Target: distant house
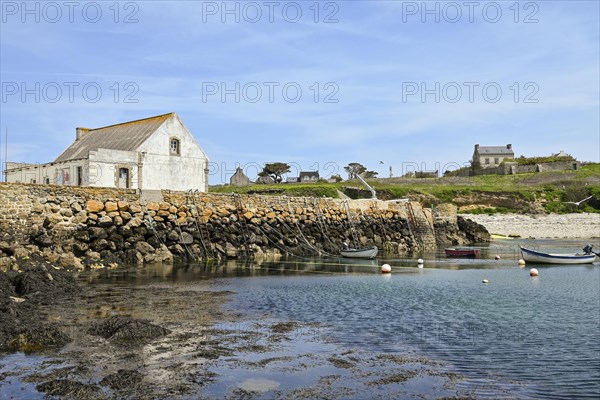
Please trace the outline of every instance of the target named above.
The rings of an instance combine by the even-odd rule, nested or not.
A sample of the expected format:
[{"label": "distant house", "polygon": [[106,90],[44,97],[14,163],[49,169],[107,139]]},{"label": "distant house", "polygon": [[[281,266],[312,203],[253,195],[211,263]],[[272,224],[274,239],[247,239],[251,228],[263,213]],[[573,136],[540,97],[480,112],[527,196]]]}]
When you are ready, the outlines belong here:
[{"label": "distant house", "polygon": [[251,183],[250,179],[245,175],[242,169],[238,167],[236,171],[232,177],[230,179],[230,185],[238,187],[242,187],[249,186]]},{"label": "distant house", "polygon": [[286,183],[297,183],[299,182],[299,178],[297,177],[287,177],[286,179]]},{"label": "distant house", "polygon": [[512,144],[508,144],[505,146],[481,146],[475,143],[472,161],[474,166],[479,166],[483,168],[496,167],[505,159],[514,159],[514,152],[512,148]]},{"label": "distant house", "polygon": [[168,189],[182,191],[192,189],[208,192],[208,157],[175,112],[144,119],[97,128],[76,128],[75,141],[51,163],[35,164],[8,163],[5,172],[7,182],[19,182],[73,186],[128,188],[150,190]]},{"label": "distant house", "polygon": [[570,155],[565,152],[563,151],[565,150],[560,150],[560,152],[555,154],[552,154],[553,157],[561,158],[562,157],[571,157]]},{"label": "distant house", "polygon": [[300,172],[299,178],[298,181],[302,183],[313,183],[318,181],[320,177],[319,176],[319,172],[317,171],[309,171],[307,172]]},{"label": "distant house", "polygon": [[256,179],[256,183],[261,184],[274,184],[275,182],[275,181],[272,177],[267,175],[268,176],[260,176]]},{"label": "distant house", "polygon": [[423,170],[421,171],[417,171],[414,173],[414,177],[419,179],[430,178],[438,178],[439,174],[439,170]]}]

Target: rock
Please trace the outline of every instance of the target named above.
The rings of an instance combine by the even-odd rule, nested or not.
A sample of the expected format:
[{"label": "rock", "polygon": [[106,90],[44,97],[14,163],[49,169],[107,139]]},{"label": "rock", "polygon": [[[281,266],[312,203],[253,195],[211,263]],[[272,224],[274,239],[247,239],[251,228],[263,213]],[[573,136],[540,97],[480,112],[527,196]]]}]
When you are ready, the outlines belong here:
[{"label": "rock", "polygon": [[123,316],[114,316],[104,320],[93,324],[88,331],[89,334],[102,337],[118,344],[125,345],[140,345],[145,344],[155,339],[169,334],[171,330],[152,324],[145,320],[139,320]]},{"label": "rock", "polygon": [[109,212],[119,211],[118,210],[118,205],[116,202],[108,201],[104,204],[104,211]]},{"label": "rock", "polygon": [[158,211],[160,208],[159,204],[154,202],[151,202],[146,205],[146,209],[149,211]]},{"label": "rock", "polygon": [[35,244],[41,247],[47,247],[52,246],[53,242],[52,238],[45,233],[43,233],[35,238],[34,240]]},{"label": "rock", "polygon": [[88,200],[86,204],[86,208],[88,212],[96,213],[99,212],[103,211],[104,207],[104,203],[100,202],[96,200]]},{"label": "rock", "polygon": [[81,206],[78,202],[73,202],[70,206],[74,213],[78,213],[82,211],[83,210]]},{"label": "rock", "polygon": [[458,215],[457,220],[459,230],[464,233],[468,240],[472,243],[491,242],[491,235],[484,226],[473,221],[462,217]]},{"label": "rock", "polygon": [[143,255],[145,256],[145,255],[156,252],[155,251],[155,249],[149,244],[145,242],[137,242],[135,245],[135,249]]},{"label": "rock", "polygon": [[143,375],[138,372],[134,370],[129,370],[121,369],[116,372],[112,374],[108,375],[100,381],[100,385],[107,386],[114,390],[129,389],[135,388],[137,386],[141,383],[143,379]]},{"label": "rock", "polygon": [[63,216],[68,217],[72,217],[73,215],[73,211],[69,208],[63,208],[58,212]]},{"label": "rock", "polygon": [[89,262],[96,262],[101,260],[101,256],[100,253],[93,251],[88,251],[86,254],[86,258],[87,258]]},{"label": "rock", "polygon": [[169,203],[165,202],[161,202],[159,205],[159,210],[169,210],[171,206]]},{"label": "rock", "polygon": [[119,211],[126,211],[129,207],[129,203],[126,201],[118,201],[117,204]]},{"label": "rock", "polygon": [[129,212],[133,213],[133,214],[137,213],[141,213],[142,211],[142,207],[138,204],[130,204],[129,207]]},{"label": "rock", "polygon": [[109,247],[109,242],[105,239],[99,239],[91,243],[90,247],[93,251],[98,252],[99,252]]},{"label": "rock", "polygon": [[56,223],[63,222],[63,217],[59,214],[52,214],[48,216],[44,219],[43,225],[44,227],[49,228],[53,227]]},{"label": "rock", "polygon": [[235,258],[238,256],[238,252],[237,248],[233,245],[227,241],[225,249],[225,253],[227,257]]},{"label": "rock", "polygon": [[181,234],[180,243],[188,245],[193,243],[194,242],[194,238],[190,233],[186,232],[182,232]]},{"label": "rock", "polygon": [[[104,239],[108,237],[108,234],[105,229],[98,227],[92,227],[88,229],[89,235],[88,241],[91,239]],[[83,238],[79,240],[85,240],[83,234],[81,234]]]},{"label": "rock", "polygon": [[88,212],[83,211],[79,211],[72,220],[73,223],[78,224],[82,224],[86,222],[88,218],[87,213]]},{"label": "rock", "polygon": [[96,398],[98,397],[98,393],[101,389],[96,385],[87,384],[67,379],[56,379],[37,385],[36,388],[39,392],[43,392],[50,396],[57,396],[63,398],[83,399]]},{"label": "rock", "polygon": [[98,223],[99,226],[103,227],[107,227],[112,225],[113,223],[113,221],[111,217],[107,216],[102,216],[104,217],[99,218]]}]

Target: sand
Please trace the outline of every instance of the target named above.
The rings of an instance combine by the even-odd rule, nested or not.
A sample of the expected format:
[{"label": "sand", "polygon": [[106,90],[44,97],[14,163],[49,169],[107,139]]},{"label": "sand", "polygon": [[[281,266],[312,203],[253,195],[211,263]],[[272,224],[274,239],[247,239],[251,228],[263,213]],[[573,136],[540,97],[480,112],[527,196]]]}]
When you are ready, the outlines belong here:
[{"label": "sand", "polygon": [[472,220],[485,226],[491,234],[518,235],[523,238],[600,238],[600,214],[588,213],[574,213],[572,214],[529,215],[509,214],[485,215],[479,215],[465,214],[464,217]]}]

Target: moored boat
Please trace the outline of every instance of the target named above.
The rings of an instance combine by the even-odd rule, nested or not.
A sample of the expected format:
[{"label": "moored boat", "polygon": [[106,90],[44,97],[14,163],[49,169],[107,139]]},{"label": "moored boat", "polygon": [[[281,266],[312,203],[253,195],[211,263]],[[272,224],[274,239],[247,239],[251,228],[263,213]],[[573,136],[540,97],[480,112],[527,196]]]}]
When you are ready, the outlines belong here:
[{"label": "moored boat", "polygon": [[545,253],[538,251],[520,247],[523,260],[530,263],[553,264],[588,264],[593,263],[596,257],[594,253],[590,254],[574,253],[555,254],[549,253]]},{"label": "moored boat", "polygon": [[445,253],[447,257],[479,257],[481,253],[480,249],[472,248],[446,248]]},{"label": "moored boat", "polygon": [[341,256],[348,258],[353,258],[372,259],[376,257],[378,253],[378,249],[375,245],[374,247],[358,249],[348,248],[341,250]]}]

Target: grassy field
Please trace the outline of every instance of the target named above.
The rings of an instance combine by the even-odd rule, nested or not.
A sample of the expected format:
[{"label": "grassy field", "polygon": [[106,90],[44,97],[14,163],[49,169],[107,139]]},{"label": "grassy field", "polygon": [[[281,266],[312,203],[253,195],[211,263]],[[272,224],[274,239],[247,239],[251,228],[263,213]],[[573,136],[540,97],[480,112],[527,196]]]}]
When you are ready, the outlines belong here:
[{"label": "grassy field", "polygon": [[[433,205],[441,203],[456,203],[464,213],[536,212],[542,211],[558,213],[575,212],[600,212],[600,164],[587,164],[577,171],[558,171],[513,175],[492,175],[472,177],[451,177],[420,179],[395,178],[389,179],[376,179],[368,181],[376,190],[380,199],[386,200],[404,198],[421,201],[425,205]],[[211,192],[274,195],[325,197],[338,198],[340,192],[352,198],[370,198],[370,193],[357,181],[343,181],[338,183],[292,184],[256,185],[241,188],[228,186],[211,187]],[[580,200],[592,194],[594,198],[578,207],[564,202]]]}]

